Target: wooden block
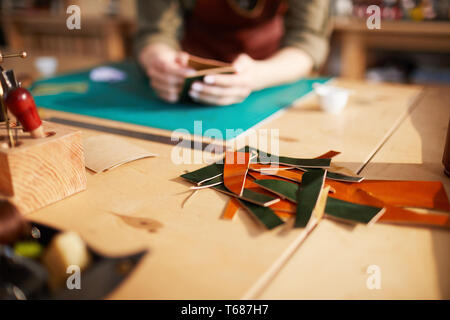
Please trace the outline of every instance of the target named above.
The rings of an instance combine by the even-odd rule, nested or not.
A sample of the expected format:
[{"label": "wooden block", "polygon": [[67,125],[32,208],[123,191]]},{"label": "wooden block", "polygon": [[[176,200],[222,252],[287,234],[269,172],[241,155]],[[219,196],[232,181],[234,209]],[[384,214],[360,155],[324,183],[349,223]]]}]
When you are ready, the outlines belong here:
[{"label": "wooden block", "polygon": [[[12,148],[0,147],[0,194],[11,198],[22,213],[27,214],[86,189],[86,174],[81,132],[63,126],[48,122],[43,122],[44,129],[48,137],[41,139],[32,139],[29,134],[18,130],[19,146]],[[5,139],[5,129],[0,131]]]}]

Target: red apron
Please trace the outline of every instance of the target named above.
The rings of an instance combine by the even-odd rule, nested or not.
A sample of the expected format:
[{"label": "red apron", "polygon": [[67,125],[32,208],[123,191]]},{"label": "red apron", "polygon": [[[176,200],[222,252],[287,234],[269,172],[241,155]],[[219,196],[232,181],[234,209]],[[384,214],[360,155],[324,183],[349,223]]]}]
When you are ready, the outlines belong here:
[{"label": "red apron", "polygon": [[252,11],[240,12],[238,7],[229,0],[197,0],[193,10],[185,19],[185,33],[182,43],[183,50],[197,56],[231,62],[241,53],[245,53],[255,59],[265,59],[271,56],[279,49],[281,40],[284,34],[283,16],[287,7],[284,0],[261,0]]}]

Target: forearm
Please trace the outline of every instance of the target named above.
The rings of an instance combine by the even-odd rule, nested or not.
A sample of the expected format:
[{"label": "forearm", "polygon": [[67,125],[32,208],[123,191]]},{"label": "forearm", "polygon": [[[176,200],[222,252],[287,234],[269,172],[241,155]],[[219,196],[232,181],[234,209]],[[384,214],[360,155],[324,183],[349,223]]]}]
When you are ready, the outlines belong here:
[{"label": "forearm", "polygon": [[254,85],[253,90],[258,90],[269,87],[295,81],[307,75],[312,71],[314,63],[310,55],[298,48],[292,47],[285,47],[280,50],[273,56],[265,60],[256,61],[256,65],[254,79]]},{"label": "forearm", "polygon": [[135,38],[134,48],[136,55],[140,55],[142,51],[152,44],[164,44],[176,50],[179,50],[179,35],[182,34],[182,20],[178,2],[174,0],[138,0],[137,3],[138,23],[138,27]]}]

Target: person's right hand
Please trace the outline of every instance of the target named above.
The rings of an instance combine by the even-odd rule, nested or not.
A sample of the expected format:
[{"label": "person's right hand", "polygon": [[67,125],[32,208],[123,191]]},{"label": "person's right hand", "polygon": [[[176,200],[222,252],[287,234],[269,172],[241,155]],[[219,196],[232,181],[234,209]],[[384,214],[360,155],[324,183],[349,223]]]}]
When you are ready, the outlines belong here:
[{"label": "person's right hand", "polygon": [[139,57],[141,63],[145,69],[147,74],[150,78],[150,83],[153,88],[159,97],[167,102],[174,103],[178,101],[184,83],[185,77],[193,74],[196,71],[188,67],[189,54],[177,51],[167,46],[160,44],[153,44],[143,49]]}]

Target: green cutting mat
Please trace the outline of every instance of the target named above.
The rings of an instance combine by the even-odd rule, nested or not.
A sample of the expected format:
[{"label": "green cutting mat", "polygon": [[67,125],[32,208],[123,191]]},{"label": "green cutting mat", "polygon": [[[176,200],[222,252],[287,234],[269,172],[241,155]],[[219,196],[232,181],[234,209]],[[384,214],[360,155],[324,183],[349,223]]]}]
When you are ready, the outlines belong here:
[{"label": "green cutting mat", "polygon": [[[313,83],[318,82],[323,83],[329,80],[328,78],[304,79],[292,84],[275,87],[252,93],[243,103],[227,106],[209,106],[191,103],[179,104],[168,104],[158,99],[154,91],[150,88],[148,79],[134,62],[128,61],[109,65],[126,72],[127,80],[116,83],[91,82],[89,78],[90,70],[61,76],[36,82],[31,88],[32,90],[43,84],[57,84],[81,82],[88,82],[88,91],[84,93],[65,92],[60,94],[35,96],[36,103],[40,107],[129,123],[168,130],[182,129],[192,134],[219,137],[215,134],[205,132],[210,129],[220,130],[223,140],[235,138],[239,133],[239,129],[245,131],[282,109],[291,105],[293,101],[311,92]],[[202,121],[200,131],[198,127],[194,132],[194,121]]]}]

